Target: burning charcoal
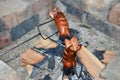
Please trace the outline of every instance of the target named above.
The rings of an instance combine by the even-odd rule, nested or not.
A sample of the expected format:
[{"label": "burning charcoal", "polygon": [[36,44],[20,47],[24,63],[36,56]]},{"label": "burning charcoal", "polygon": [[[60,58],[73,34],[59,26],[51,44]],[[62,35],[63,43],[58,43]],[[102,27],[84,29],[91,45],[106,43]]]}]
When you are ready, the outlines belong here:
[{"label": "burning charcoal", "polygon": [[55,59],[54,55],[52,56],[51,57],[48,62],[48,69],[50,70],[54,70],[55,66]]},{"label": "burning charcoal", "polygon": [[42,79],[45,80],[52,80],[50,76],[49,75],[48,73],[47,75],[44,75],[46,76]]}]

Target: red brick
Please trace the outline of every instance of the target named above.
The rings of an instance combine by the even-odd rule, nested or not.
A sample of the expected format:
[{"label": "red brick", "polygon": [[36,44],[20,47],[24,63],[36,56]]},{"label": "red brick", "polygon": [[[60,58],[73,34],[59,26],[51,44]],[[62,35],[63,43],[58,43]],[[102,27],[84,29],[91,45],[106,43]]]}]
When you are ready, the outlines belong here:
[{"label": "red brick", "polygon": [[15,14],[10,14],[12,15],[3,16],[2,19],[7,26],[8,28],[12,28],[12,27],[17,25],[18,24],[16,18]]},{"label": "red brick", "polygon": [[0,49],[4,47],[9,44],[10,44],[11,41],[10,36],[8,32],[1,32],[0,35]]},{"label": "red brick", "polygon": [[109,13],[109,19],[108,19],[110,22],[120,26],[120,2],[118,3],[112,7]]}]

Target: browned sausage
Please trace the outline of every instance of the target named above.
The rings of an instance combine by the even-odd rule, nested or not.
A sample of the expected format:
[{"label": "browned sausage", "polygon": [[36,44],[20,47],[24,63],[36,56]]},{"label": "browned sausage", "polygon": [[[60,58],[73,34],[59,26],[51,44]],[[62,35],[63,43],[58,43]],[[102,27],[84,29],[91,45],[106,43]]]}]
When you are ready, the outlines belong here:
[{"label": "browned sausage", "polygon": [[55,7],[52,12],[51,10],[49,14],[52,18],[53,18],[56,24],[59,34],[60,37],[66,37],[70,36],[69,27],[67,20],[64,15],[59,8]]},{"label": "browned sausage", "polygon": [[62,62],[64,67],[68,69],[72,67],[72,66],[76,67],[76,53],[75,52],[70,50],[71,49],[65,49],[63,55],[63,57]]},{"label": "browned sausage", "polygon": [[[71,40],[65,39],[64,44],[65,42],[65,47],[63,55],[62,64],[63,62],[63,67],[67,69],[71,68],[72,66],[76,67],[76,50],[77,52],[80,48],[80,47],[78,43],[78,41],[76,37],[72,37],[72,39]],[[64,15],[59,8],[55,7],[51,12],[50,10],[50,15],[54,20],[56,24],[59,34],[60,37],[64,37],[65,38],[69,36],[70,36],[69,26],[67,20]]]},{"label": "browned sausage", "polygon": [[64,67],[68,69],[73,66],[76,67],[76,53],[80,48],[80,44],[79,46],[78,41],[76,37],[72,37],[72,39],[71,40],[65,39],[65,42],[64,40],[65,46],[66,46],[64,50],[62,62],[63,62]]}]

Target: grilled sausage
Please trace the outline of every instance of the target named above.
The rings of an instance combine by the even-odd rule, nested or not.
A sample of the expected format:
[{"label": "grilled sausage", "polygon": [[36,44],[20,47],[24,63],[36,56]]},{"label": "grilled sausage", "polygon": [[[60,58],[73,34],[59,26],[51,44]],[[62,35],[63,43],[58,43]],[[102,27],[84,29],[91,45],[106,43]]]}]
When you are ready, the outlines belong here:
[{"label": "grilled sausage", "polygon": [[69,39],[65,39],[64,44],[65,42],[65,47],[63,55],[63,60],[62,60],[64,67],[68,69],[72,67],[72,66],[76,67],[76,53],[80,48],[80,44],[79,46],[78,41],[76,37],[72,37],[72,39],[68,40]]},{"label": "grilled sausage", "polygon": [[64,68],[69,69],[73,66],[76,67],[76,53],[75,52],[70,50],[71,49],[65,49],[63,55],[62,63],[63,63]]},{"label": "grilled sausage", "polygon": [[68,23],[66,18],[59,8],[55,7],[52,12],[51,10],[49,14],[52,18],[53,18],[56,24],[58,31],[59,36],[62,37],[66,37],[70,36],[69,27]]},{"label": "grilled sausage", "polygon": [[74,36],[69,40],[66,38],[71,36],[70,35],[69,26],[67,20],[64,15],[59,8],[55,7],[54,9],[50,11],[49,15],[52,17],[56,24],[58,31],[60,37],[64,37],[65,39],[64,40],[65,48],[63,54],[63,59],[62,60],[63,66],[65,69],[69,69],[73,66],[76,67],[76,52],[80,49],[80,45],[78,43],[77,37]]}]

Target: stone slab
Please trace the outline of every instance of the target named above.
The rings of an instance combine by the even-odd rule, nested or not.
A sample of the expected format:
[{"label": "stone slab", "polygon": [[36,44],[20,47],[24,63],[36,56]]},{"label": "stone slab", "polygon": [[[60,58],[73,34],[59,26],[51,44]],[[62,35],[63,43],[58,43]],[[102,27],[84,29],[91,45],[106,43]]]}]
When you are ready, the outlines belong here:
[{"label": "stone slab", "polygon": [[101,73],[101,77],[105,78],[107,80],[120,80],[120,61],[119,63],[120,59],[120,55],[119,55],[111,61]]},{"label": "stone slab", "polygon": [[0,66],[1,64],[0,69],[0,80],[20,80],[20,78],[18,78],[17,73],[16,71],[15,71],[7,65],[7,64],[0,60]]}]

